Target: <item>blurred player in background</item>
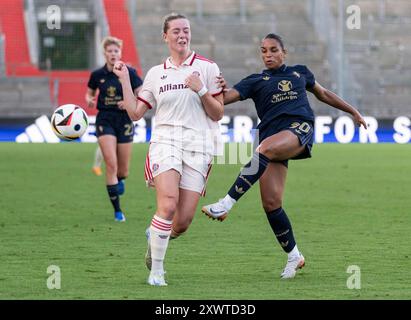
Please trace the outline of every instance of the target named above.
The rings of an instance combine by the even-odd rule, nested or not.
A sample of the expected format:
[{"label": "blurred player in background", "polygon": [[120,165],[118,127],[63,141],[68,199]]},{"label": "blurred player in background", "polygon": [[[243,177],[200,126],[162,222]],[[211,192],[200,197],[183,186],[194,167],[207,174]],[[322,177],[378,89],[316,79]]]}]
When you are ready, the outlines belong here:
[{"label": "blurred player in background", "polygon": [[102,154],[100,146],[98,145],[95,152],[93,165],[92,167],[92,171],[95,175],[100,176],[102,175],[102,168],[101,168],[103,160],[103,154]]},{"label": "blurred player in background", "polygon": [[165,286],[163,263],[170,237],[175,238],[187,230],[194,216],[200,196],[204,190],[212,159],[217,149],[215,143],[219,133],[218,121],[222,118],[224,111],[222,89],[217,86],[217,77],[220,73],[218,66],[190,49],[191,34],[190,23],[185,16],[178,14],[170,14],[165,18],[163,26],[163,38],[168,46],[170,55],[164,63],[150,69],[146,76],[136,104],[132,93],[126,68],[120,62],[115,68],[115,73],[119,75],[124,91],[125,106],[131,118],[138,120],[149,109],[156,107],[156,125],[152,136],[145,169],[147,180],[155,184],[157,203],[157,210],[146,233],[148,240],[148,249],[146,257],[146,265],[151,270],[148,280],[149,285]]},{"label": "blurred player in background", "polygon": [[[92,167],[92,171],[95,175],[100,176],[103,174],[102,169],[102,163],[104,159],[100,147],[97,143],[97,147],[95,151],[93,163]],[[96,90],[95,94],[94,92],[94,97],[89,97],[86,92],[86,102],[88,107],[93,109],[96,105],[96,98],[98,95],[98,90]]]},{"label": "blurred player in background", "polygon": [[[115,220],[120,222],[125,221],[125,216],[120,206],[120,196],[125,192],[124,179],[128,176],[134,132],[134,125],[127,113],[123,108],[123,94],[122,87],[117,77],[113,72],[113,68],[116,62],[121,59],[122,49],[122,40],[112,37],[106,37],[102,42],[106,63],[103,67],[92,72],[88,84],[88,89],[86,95],[86,99],[88,106],[94,106],[97,89],[99,92],[97,103],[98,113],[96,119],[96,133],[106,166],[106,183],[108,195],[114,209]],[[127,67],[132,90],[134,95],[137,95],[142,82],[135,69]]]},{"label": "blurred player in background", "polygon": [[203,207],[202,211],[210,217],[223,221],[232,207],[251,187],[259,179],[262,203],[271,227],[278,241],[288,256],[287,264],[280,277],[285,279],[294,277],[298,268],[302,268],[305,263],[304,257],[298,250],[290,222],[282,206],[282,202],[288,166],[288,159],[302,159],[311,157],[311,150],[313,142],[314,116],[307,97],[306,90],[310,91],[321,101],[333,107],[351,114],[357,125],[361,125],[366,129],[366,124],[360,113],[353,107],[336,95],[323,87],[317,82],[309,69],[305,65],[287,66],[284,63],[287,52],[279,35],[269,34],[263,39],[260,49],[262,59],[267,69],[261,73],[251,75],[236,84],[233,88],[224,90],[224,103],[229,104],[237,101],[251,98],[254,102],[259,117],[261,121],[257,128],[259,135],[258,146],[250,162],[246,164],[225,197],[218,202]]}]

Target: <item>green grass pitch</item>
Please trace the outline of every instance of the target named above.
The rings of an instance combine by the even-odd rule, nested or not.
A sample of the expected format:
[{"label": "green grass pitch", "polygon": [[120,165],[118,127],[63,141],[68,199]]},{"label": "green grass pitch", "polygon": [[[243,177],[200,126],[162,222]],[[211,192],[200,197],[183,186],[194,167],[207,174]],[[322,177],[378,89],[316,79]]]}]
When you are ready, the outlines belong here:
[{"label": "green grass pitch", "polygon": [[[114,223],[112,209],[106,194],[104,178],[94,176],[90,170],[96,145],[71,143],[57,144],[19,144],[1,143],[0,148],[0,174],[1,180],[0,203],[0,299],[320,299],[411,299],[411,253],[409,240],[411,232],[411,146],[386,144],[372,145],[348,145],[326,144],[315,146],[312,160],[290,162],[284,205],[291,220],[299,247],[305,256],[307,264],[294,279],[283,281],[279,276],[285,264],[286,257],[272,234],[259,200],[259,187],[255,186],[237,205],[223,223],[207,219],[199,209],[188,232],[180,238],[170,243],[165,264],[168,287],[150,287],[146,282],[148,274],[144,262],[146,243],[144,232],[155,210],[155,192],[145,187],[143,171],[147,144],[135,145],[130,173],[122,203],[127,219],[126,223]],[[225,194],[239,170],[240,165],[215,165],[212,171],[206,198],[201,200],[200,205],[214,201]],[[61,289],[47,289],[47,267],[55,264],[61,269]],[[347,289],[347,280],[350,275],[346,269],[351,265],[359,265],[361,273],[361,289]]]}]

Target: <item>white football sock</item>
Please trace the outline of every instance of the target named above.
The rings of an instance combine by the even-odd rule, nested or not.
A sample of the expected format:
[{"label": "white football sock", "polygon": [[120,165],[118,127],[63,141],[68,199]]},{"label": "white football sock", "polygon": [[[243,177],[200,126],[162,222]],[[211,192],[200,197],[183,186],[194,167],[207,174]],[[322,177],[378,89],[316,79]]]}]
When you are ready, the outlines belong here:
[{"label": "white football sock", "polygon": [[151,272],[160,273],[164,273],[163,263],[167,249],[170,236],[171,232],[172,222],[161,218],[154,214],[150,227],[150,243],[151,249],[152,265]]},{"label": "white football sock", "polygon": [[288,253],[288,259],[292,259],[300,256],[300,253],[296,244],[293,249]]},{"label": "white football sock", "polygon": [[236,202],[236,200],[232,198],[232,197],[227,194],[223,199],[222,202],[224,206],[224,207],[227,211],[231,210],[231,209]]}]

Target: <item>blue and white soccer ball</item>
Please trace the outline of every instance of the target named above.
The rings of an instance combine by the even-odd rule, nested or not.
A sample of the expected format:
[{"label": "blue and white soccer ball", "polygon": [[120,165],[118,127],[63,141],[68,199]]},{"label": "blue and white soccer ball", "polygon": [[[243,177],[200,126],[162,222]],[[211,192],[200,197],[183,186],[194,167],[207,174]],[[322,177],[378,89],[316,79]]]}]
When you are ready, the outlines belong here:
[{"label": "blue and white soccer ball", "polygon": [[81,137],[85,133],[88,126],[89,122],[86,112],[79,106],[74,104],[66,104],[57,108],[53,113],[51,119],[51,123],[52,129],[56,135],[58,137],[63,140],[74,140]]}]

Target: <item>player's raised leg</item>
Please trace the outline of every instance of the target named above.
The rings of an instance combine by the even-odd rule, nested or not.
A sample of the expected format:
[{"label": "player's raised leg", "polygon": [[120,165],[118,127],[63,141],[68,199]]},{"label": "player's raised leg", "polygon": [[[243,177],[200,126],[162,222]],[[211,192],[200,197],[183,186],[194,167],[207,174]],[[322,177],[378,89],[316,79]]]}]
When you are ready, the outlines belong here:
[{"label": "player's raised leg", "polygon": [[163,264],[168,245],[172,224],[173,217],[176,210],[179,197],[179,187],[180,173],[172,169],[160,174],[154,178],[157,196],[157,213],[153,216],[149,230],[149,243],[151,254],[151,258],[152,262],[151,267],[151,271],[148,280],[148,284],[155,286],[163,286],[167,285],[164,278],[164,273],[165,273]]},{"label": "player's raised leg", "polygon": [[296,275],[296,270],[303,267],[305,263],[304,258],[298,249],[294,236],[290,221],[285,211],[282,206],[282,202],[286,179],[288,169],[283,163],[275,162],[271,162],[260,179],[260,191],[263,207],[273,232],[282,248],[288,255],[287,263],[281,275],[283,279],[288,278],[292,278]]},{"label": "player's raised leg", "polygon": [[125,221],[125,217],[120,207],[120,199],[118,190],[117,167],[117,149],[116,147],[117,143],[117,139],[115,136],[106,134],[108,135],[103,135],[98,138],[99,144],[103,154],[105,160],[106,166],[106,183],[108,195],[114,209],[115,220],[121,222]]},{"label": "player's raised leg", "polygon": [[103,159],[103,155],[99,146],[97,146],[95,153],[93,165],[92,170],[95,175],[100,176],[102,175],[102,170],[101,168]]},{"label": "player's raised leg", "polygon": [[284,130],[263,140],[256,150],[250,162],[244,166],[234,183],[229,190],[226,196],[218,202],[210,205],[205,206],[201,209],[205,214],[214,219],[224,220],[229,211],[232,207],[252,186],[264,173],[270,161],[279,161],[291,158],[300,153],[304,150],[304,146],[301,146],[297,136],[288,130]]}]

